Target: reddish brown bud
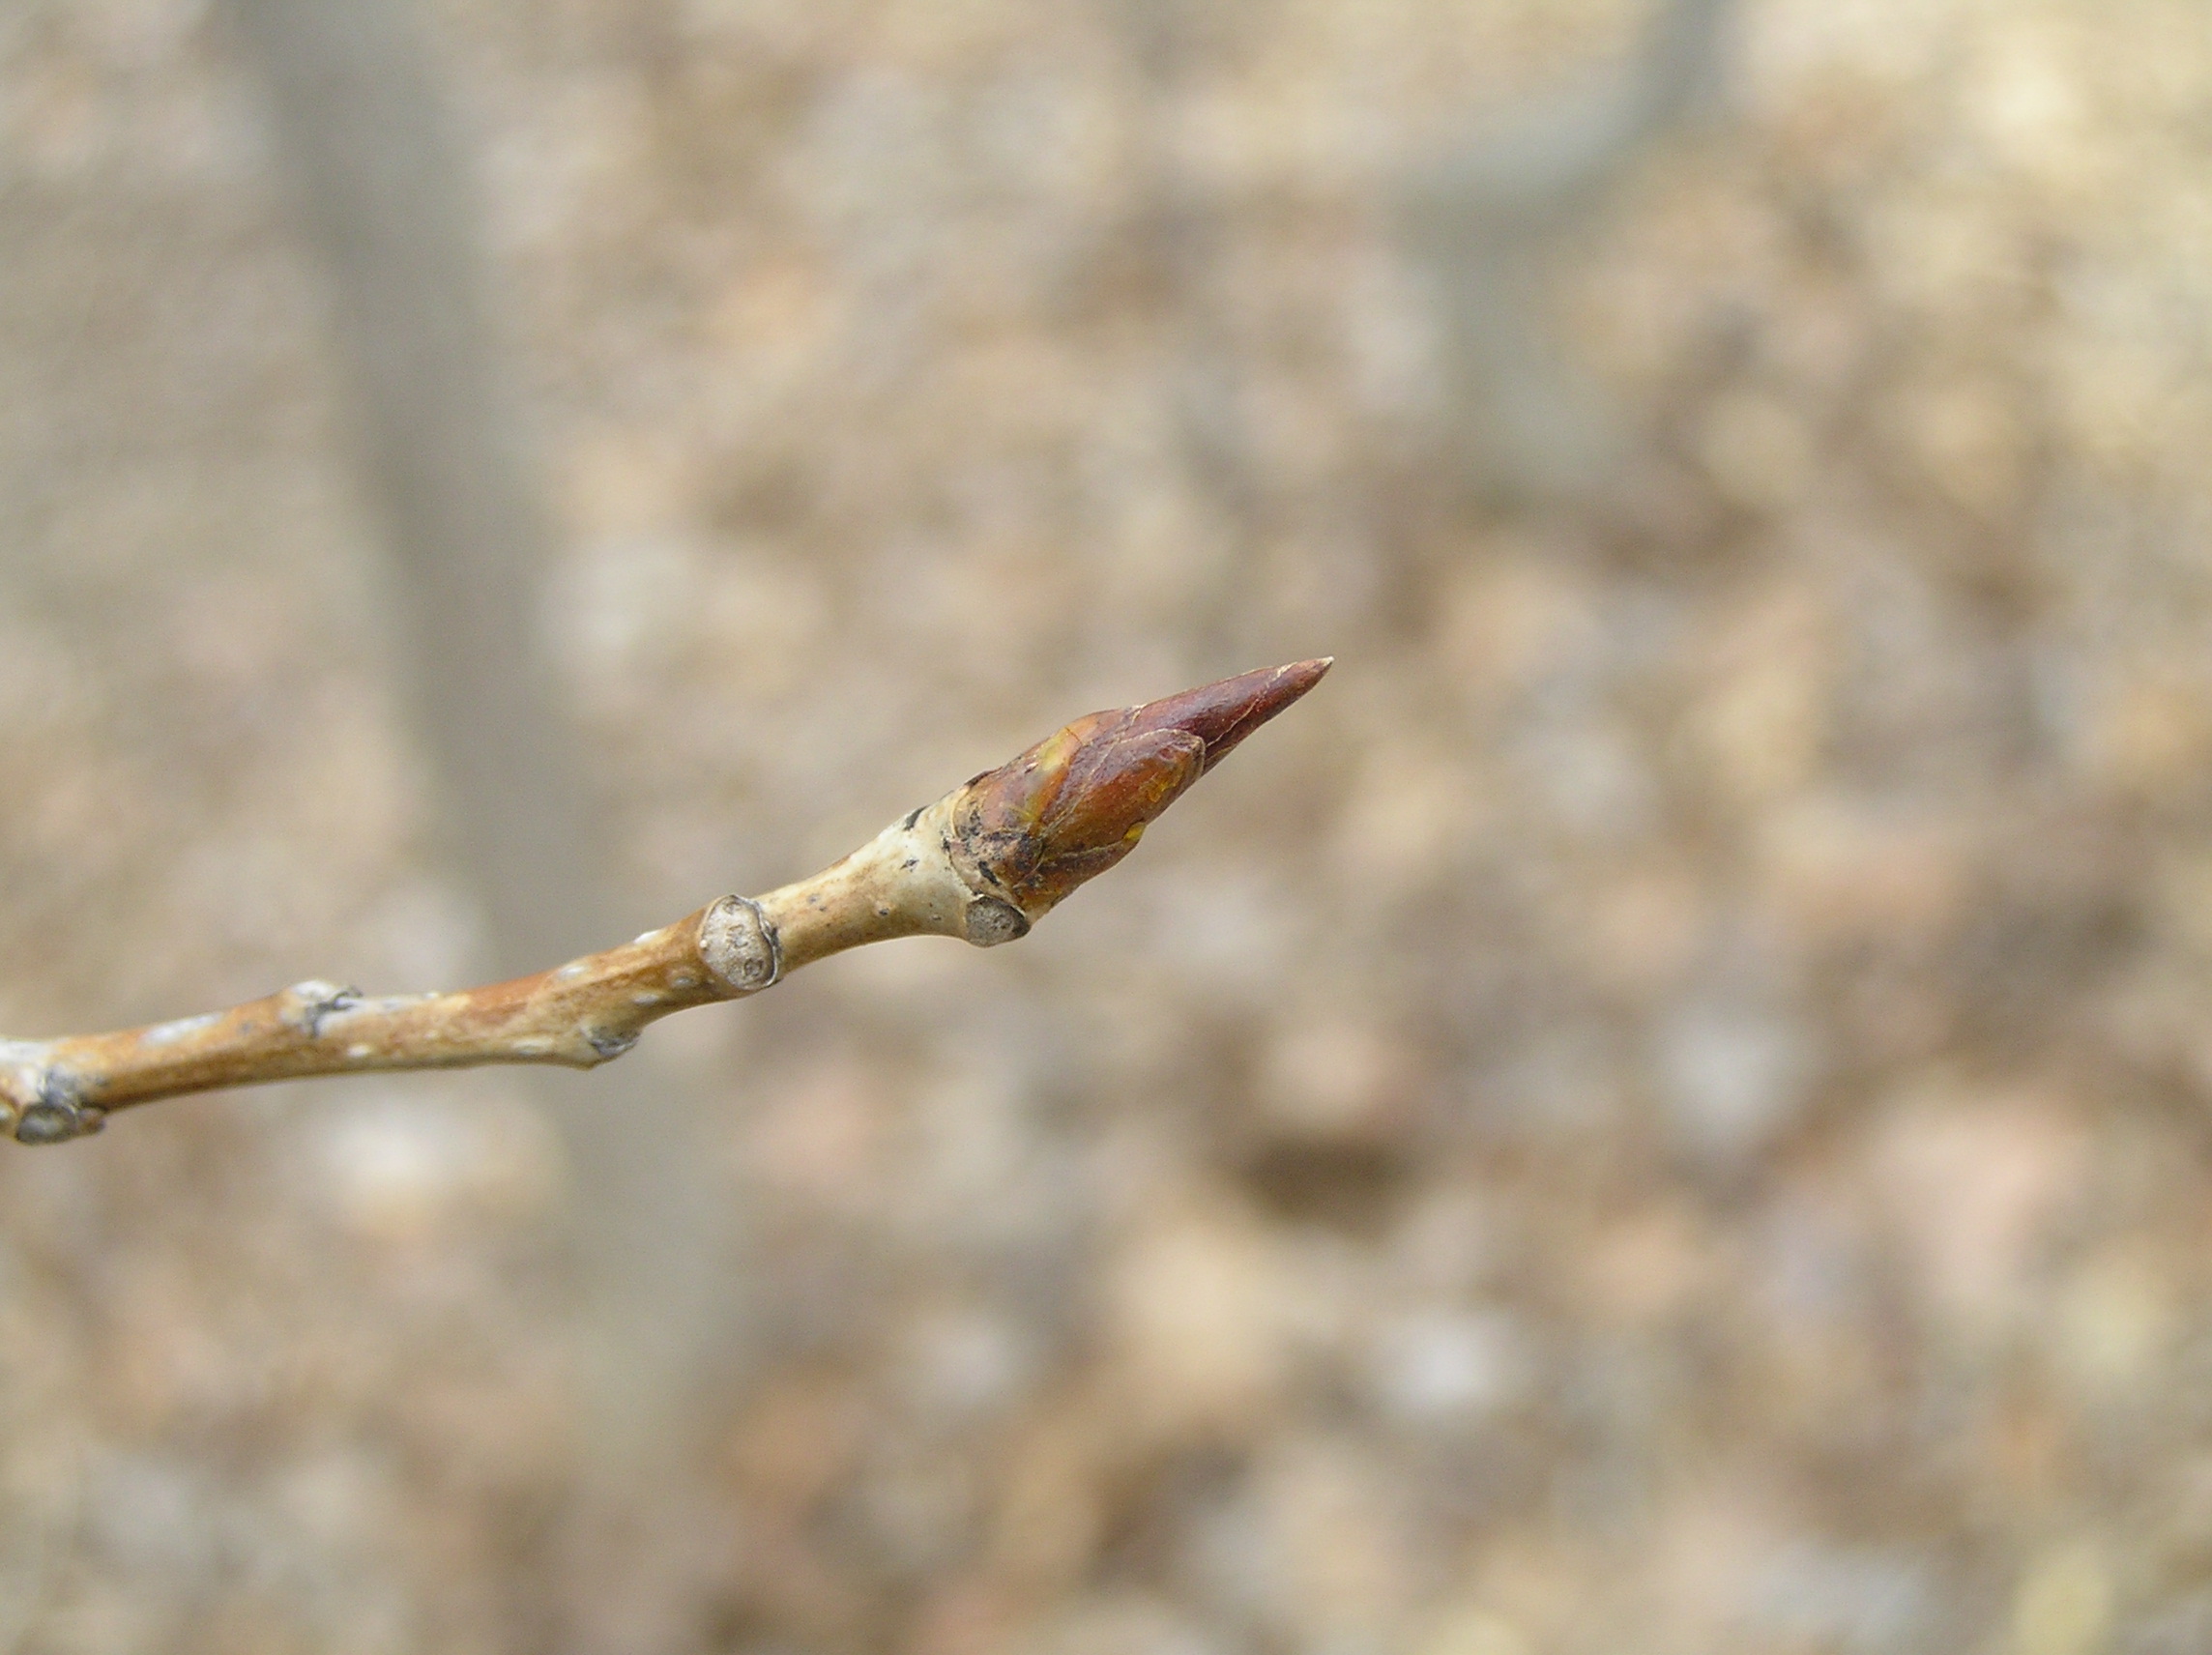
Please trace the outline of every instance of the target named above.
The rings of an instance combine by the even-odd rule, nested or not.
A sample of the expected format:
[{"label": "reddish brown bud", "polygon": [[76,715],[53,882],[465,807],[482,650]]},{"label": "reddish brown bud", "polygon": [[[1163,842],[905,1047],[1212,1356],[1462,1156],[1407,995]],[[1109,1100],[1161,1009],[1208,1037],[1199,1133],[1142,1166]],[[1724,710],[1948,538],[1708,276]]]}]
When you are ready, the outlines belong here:
[{"label": "reddish brown bud", "polygon": [[1091,713],[1074,721],[1001,768],[974,779],[954,802],[952,854],[964,878],[979,892],[999,894],[1032,921],[1130,852],[1148,825],[1236,744],[1312,687],[1332,664],[1325,658],[1247,673],[1133,708]]}]

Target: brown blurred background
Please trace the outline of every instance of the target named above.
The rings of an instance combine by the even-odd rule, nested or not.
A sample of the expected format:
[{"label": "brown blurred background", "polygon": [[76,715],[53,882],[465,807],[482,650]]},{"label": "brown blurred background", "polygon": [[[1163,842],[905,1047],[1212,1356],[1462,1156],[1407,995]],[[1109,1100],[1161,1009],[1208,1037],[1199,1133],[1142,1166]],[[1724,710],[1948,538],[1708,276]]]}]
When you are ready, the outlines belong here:
[{"label": "brown blurred background", "polygon": [[1271,661],[1333,652],[1336,674],[1018,948],[903,943],[821,965],[755,1003],[686,1014],[595,1077],[493,1073],[331,1083],[165,1103],[67,1148],[0,1154],[0,1650],[820,1655],[2197,1655],[2212,1642],[2212,13],[2188,0],[15,0],[0,21],[0,1030],[29,1036],[207,1009],[306,975],[428,989],[792,879],[1073,714]]}]

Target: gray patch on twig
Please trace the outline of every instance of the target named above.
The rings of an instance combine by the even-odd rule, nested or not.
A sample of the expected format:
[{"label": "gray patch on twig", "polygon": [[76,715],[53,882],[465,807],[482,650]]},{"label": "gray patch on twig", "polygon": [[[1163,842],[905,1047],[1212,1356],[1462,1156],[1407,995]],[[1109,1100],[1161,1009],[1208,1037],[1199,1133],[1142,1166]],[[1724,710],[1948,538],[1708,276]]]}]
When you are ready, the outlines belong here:
[{"label": "gray patch on twig", "polygon": [[781,976],[782,961],[779,935],[757,902],[745,896],[722,896],[708,911],[700,925],[699,947],[704,961],[724,982],[741,995],[754,993],[773,985]]},{"label": "gray patch on twig", "polygon": [[638,1042],[639,1034],[636,1031],[618,1031],[594,1029],[585,1031],[585,1039],[599,1060],[613,1060],[629,1050]]},{"label": "gray patch on twig", "polygon": [[990,947],[1021,938],[1031,930],[1031,920],[1009,903],[996,897],[984,896],[969,905],[964,917],[966,941],[979,947]]},{"label": "gray patch on twig", "polygon": [[290,986],[280,994],[279,1018],[286,1026],[301,1031],[310,1038],[320,1037],[323,1021],[333,1013],[358,1006],[364,998],[358,988],[337,985],[321,979],[308,979]]},{"label": "gray patch on twig", "polygon": [[14,1129],[16,1141],[28,1145],[54,1144],[98,1132],[104,1125],[104,1112],[81,1104],[77,1081],[60,1070],[51,1070],[41,1078],[38,1099],[22,1110]]},{"label": "gray patch on twig", "polygon": [[16,1125],[15,1136],[18,1142],[33,1146],[64,1142],[78,1135],[75,1114],[41,1102],[24,1110]]}]

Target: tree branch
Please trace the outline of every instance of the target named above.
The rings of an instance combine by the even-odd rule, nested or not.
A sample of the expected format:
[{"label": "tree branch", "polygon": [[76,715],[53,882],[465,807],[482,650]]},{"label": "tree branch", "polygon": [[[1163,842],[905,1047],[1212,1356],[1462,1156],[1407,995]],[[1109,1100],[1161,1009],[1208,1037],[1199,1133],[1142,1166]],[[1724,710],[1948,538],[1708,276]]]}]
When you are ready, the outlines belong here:
[{"label": "tree branch", "polygon": [[27,1145],[60,1142],[99,1130],[112,1110],[211,1089],[330,1074],[516,1062],[593,1067],[629,1050],[649,1023],[685,1007],[753,995],[805,964],[864,944],[916,935],[954,936],[984,947],[1017,939],[1076,887],[1122,859],[1156,817],[1246,735],[1312,688],[1331,663],[1322,658],[1246,674],[1139,707],[1090,714],[893,825],[830,869],[757,898],[730,896],[631,942],[529,976],[449,993],[375,998],[314,979],[225,1011],[113,1032],[0,1043],[0,1126]]},{"label": "tree branch", "polygon": [[1619,74],[1574,92],[1548,94],[1523,113],[1454,143],[1409,178],[1399,200],[1410,251],[1433,270],[1441,303],[1442,364],[1455,418],[1465,427],[1460,461],[1475,483],[1525,497],[1581,493],[1607,472],[1618,436],[1601,396],[1572,365],[1548,325],[1561,240],[1597,210],[1656,141],[1712,104],[1736,0],[1658,0],[1639,54]]}]

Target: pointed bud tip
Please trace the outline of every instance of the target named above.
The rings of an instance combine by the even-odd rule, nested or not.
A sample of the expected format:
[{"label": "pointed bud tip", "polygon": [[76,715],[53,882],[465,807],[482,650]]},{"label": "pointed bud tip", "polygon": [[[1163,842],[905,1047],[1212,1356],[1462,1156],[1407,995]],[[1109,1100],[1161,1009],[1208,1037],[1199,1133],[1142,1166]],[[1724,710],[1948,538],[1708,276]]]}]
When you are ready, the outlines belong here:
[{"label": "pointed bud tip", "polygon": [[1131,727],[1145,729],[1178,728],[1197,736],[1206,743],[1205,769],[1209,769],[1250,733],[1306,694],[1333,665],[1332,656],[1309,659],[1245,673],[1137,707],[1131,713]]}]

